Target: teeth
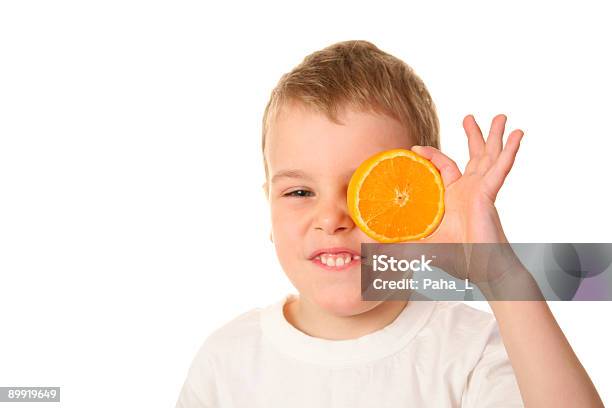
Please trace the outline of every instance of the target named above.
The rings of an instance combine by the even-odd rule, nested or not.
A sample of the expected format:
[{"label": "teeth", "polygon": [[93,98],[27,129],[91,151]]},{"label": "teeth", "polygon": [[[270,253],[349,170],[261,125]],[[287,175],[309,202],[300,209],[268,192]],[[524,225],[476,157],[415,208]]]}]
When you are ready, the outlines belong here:
[{"label": "teeth", "polygon": [[360,259],[360,255],[354,255],[347,253],[340,253],[336,254],[321,254],[316,257],[321,263],[331,267],[341,267],[347,264],[351,263],[352,260],[356,259]]}]

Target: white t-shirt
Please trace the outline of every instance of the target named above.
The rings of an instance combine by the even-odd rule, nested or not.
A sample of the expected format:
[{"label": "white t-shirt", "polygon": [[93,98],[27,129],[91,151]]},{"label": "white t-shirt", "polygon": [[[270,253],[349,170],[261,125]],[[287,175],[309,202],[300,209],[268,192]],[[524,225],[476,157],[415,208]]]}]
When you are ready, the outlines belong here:
[{"label": "white t-shirt", "polygon": [[267,307],[254,309],[239,316],[215,331],[208,337],[194,359],[178,399],[176,408],[243,407],[336,407],[340,408],[379,407],[524,407],[517,384],[493,315],[458,302],[411,301],[392,323],[382,329],[356,339],[344,340],[327,340],[310,336],[296,329],[284,318],[283,305],[294,293]]}]

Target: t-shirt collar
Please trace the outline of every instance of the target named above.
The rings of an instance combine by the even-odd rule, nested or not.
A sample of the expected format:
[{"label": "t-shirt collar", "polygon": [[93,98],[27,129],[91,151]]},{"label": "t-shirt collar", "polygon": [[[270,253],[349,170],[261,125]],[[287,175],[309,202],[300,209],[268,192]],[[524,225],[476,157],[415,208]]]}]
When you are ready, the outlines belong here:
[{"label": "t-shirt collar", "polygon": [[289,293],[279,301],[263,309],[260,316],[263,335],[281,352],[302,361],[331,366],[343,366],[367,362],[383,358],[399,351],[410,342],[428,321],[436,305],[435,301],[426,300],[410,301],[393,322],[381,329],[358,338],[346,340],[332,340],[313,337],[297,329],[286,320],[283,311],[284,304],[298,295]]}]

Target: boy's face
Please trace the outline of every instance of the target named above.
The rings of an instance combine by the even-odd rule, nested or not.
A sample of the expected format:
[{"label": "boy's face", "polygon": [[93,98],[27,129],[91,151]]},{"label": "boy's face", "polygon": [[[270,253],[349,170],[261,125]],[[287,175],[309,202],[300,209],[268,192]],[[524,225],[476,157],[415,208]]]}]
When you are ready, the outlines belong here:
[{"label": "boy's face", "polygon": [[[324,115],[297,103],[285,107],[271,127],[266,140],[266,155],[270,180],[263,186],[268,188],[273,239],[280,264],[301,297],[335,315],[345,316],[363,313],[377,306],[381,302],[361,301],[360,265],[357,261],[347,268],[325,268],[310,256],[319,249],[345,247],[360,254],[360,244],[376,242],[361,231],[354,223],[348,213],[346,198],[348,184],[355,169],[365,160],[377,152],[395,148],[411,148],[413,140],[399,122],[385,115],[348,109],[339,111],[338,119],[345,125],[339,125],[331,121]],[[287,171],[301,172],[292,176],[276,176]]]}]

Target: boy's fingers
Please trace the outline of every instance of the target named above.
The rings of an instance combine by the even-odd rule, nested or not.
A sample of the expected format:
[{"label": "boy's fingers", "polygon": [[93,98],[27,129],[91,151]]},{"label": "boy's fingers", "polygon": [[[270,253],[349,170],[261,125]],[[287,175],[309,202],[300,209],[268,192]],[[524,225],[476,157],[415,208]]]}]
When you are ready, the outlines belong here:
[{"label": "boy's fingers", "polygon": [[473,115],[469,115],[464,118],[463,122],[463,126],[467,136],[468,136],[468,144],[469,148],[470,158],[474,158],[480,156],[484,152],[485,148],[485,144],[483,136],[481,130],[478,125]]},{"label": "boy's fingers", "polygon": [[491,126],[489,134],[487,138],[486,147],[486,151],[489,156],[494,159],[498,157],[502,150],[502,146],[503,136],[507,119],[505,115],[499,113],[492,121]]},{"label": "boy's fingers", "polygon": [[417,145],[410,148],[416,153],[431,161],[440,173],[445,187],[447,187],[461,177],[461,173],[455,162],[439,150],[431,146],[419,146]]},{"label": "boy's fingers", "polygon": [[515,130],[509,135],[504,148],[491,170],[491,188],[497,191],[500,189],[506,177],[510,171],[514,163],[516,155],[519,149],[522,138],[524,133],[521,129]]}]

